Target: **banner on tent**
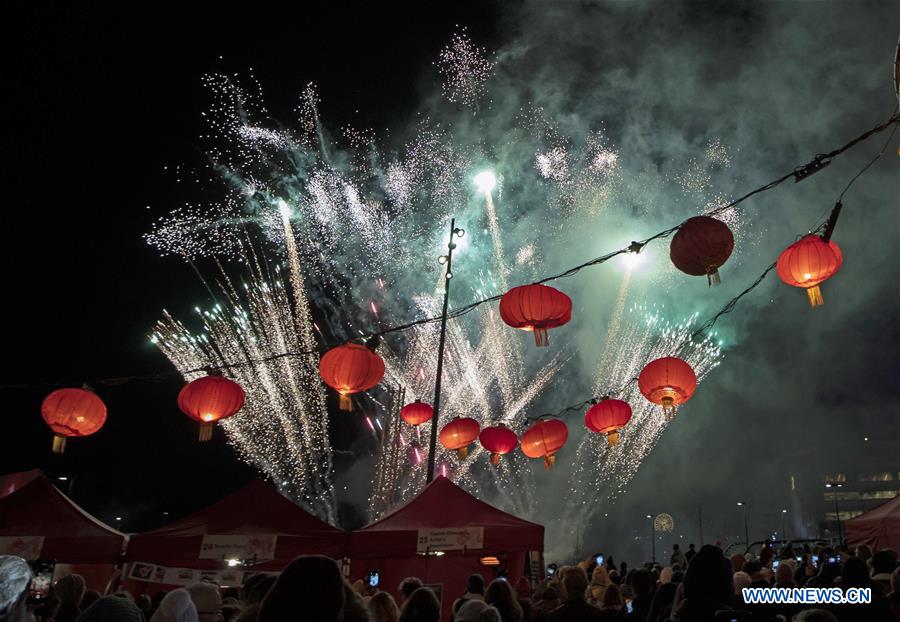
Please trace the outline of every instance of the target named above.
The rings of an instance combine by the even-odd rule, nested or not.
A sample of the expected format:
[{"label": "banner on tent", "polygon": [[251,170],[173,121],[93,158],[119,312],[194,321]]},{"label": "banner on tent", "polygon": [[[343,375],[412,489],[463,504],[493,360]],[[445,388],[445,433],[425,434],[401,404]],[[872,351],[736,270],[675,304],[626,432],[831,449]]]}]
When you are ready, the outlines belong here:
[{"label": "banner on tent", "polygon": [[204,535],[199,552],[199,559],[222,559],[255,560],[260,561],[274,559],[277,540],[277,536],[264,534],[246,535],[219,535]]},{"label": "banner on tent", "polygon": [[0,537],[0,554],[7,555],[14,555],[30,561],[40,558],[44,542],[44,537],[40,536],[13,536],[9,537]]},{"label": "banner on tent", "polygon": [[225,587],[242,586],[244,572],[236,569],[216,570],[202,570],[186,568],[175,568],[140,562],[133,562],[128,577],[135,580],[163,584],[184,586],[199,582],[210,582]]},{"label": "banner on tent", "polygon": [[457,528],[431,529],[418,529],[417,552],[423,554],[453,550],[470,550],[483,548],[483,527],[461,527]]}]

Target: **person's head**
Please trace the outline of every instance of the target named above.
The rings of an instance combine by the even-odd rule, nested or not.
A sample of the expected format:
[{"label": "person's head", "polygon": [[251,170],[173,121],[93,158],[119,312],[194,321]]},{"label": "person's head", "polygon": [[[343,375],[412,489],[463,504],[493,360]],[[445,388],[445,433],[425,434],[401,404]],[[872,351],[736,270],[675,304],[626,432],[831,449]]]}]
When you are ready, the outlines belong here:
[{"label": "person's head", "polygon": [[735,595],[741,595],[743,588],[751,587],[753,581],[750,575],[743,571],[739,571],[733,574],[733,587]]},{"label": "person's head", "polygon": [[597,566],[594,570],[591,577],[591,585],[596,586],[607,586],[611,583],[608,572],[605,566]]},{"label": "person's head", "polygon": [[673,548],[672,546],[674,552],[678,552],[680,549],[679,544],[673,544]]},{"label": "person's head", "polygon": [[871,587],[871,581],[866,563],[860,558],[851,555],[844,563],[841,570],[841,585],[843,588],[850,587],[864,588]]},{"label": "person's head", "polygon": [[689,549],[690,551],[694,551],[695,549],[695,544],[691,543],[689,545]]},{"label": "person's head", "polygon": [[630,585],[636,598],[648,598],[652,592],[655,582],[652,572],[645,569],[639,569],[632,572],[629,576]]},{"label": "person's head", "polygon": [[139,594],[135,599],[135,603],[138,608],[145,614],[151,610],[152,604],[150,596],[147,594]]},{"label": "person's head", "polygon": [[672,573],[671,581],[670,582],[674,584],[679,584],[683,582],[684,576],[684,571],[678,570]]},{"label": "person's head", "polygon": [[523,620],[523,610],[507,580],[495,579],[489,585],[485,593],[485,602],[497,609],[504,620]]},{"label": "person's head", "polygon": [[368,602],[367,606],[370,616],[371,622],[398,622],[399,618],[399,609],[394,599],[388,592],[380,591],[371,597]]},{"label": "person's head", "polygon": [[460,607],[454,618],[454,622],[501,622],[502,619],[498,610],[490,605],[483,601],[473,599],[466,602]]},{"label": "person's head", "polygon": [[872,556],[871,550],[869,546],[864,544],[858,545],[855,550],[855,555],[861,559],[865,562],[869,560]]},{"label": "person's head", "polygon": [[247,602],[250,592],[257,583],[266,577],[269,576],[264,573],[258,573],[252,575],[245,580],[240,590],[240,594],[239,599],[245,602]]},{"label": "person's head", "polygon": [[672,567],[667,566],[662,568],[659,575],[659,580],[661,584],[666,584],[671,582],[674,571]]},{"label": "person's head", "polygon": [[744,555],[738,553],[731,556],[730,560],[731,564],[732,572],[737,572],[742,570],[745,563],[746,559]]},{"label": "person's head", "polygon": [[259,622],[278,622],[296,617],[299,608],[303,609],[307,620],[311,622],[341,622],[346,598],[344,588],[344,581],[339,568],[334,560],[321,556],[300,556],[286,566],[262,602],[258,618]]},{"label": "person's head", "polygon": [[82,598],[81,602],[79,606],[83,610],[87,608],[95,602],[101,598],[100,592],[95,590],[87,590],[84,594]]},{"label": "person's head", "polygon": [[892,573],[896,565],[897,557],[897,553],[891,549],[881,549],[873,554],[872,559],[872,574],[888,574]]},{"label": "person's head", "polygon": [[248,593],[246,591],[245,606],[260,604],[274,585],[277,578],[275,575],[268,574],[256,575],[260,578],[253,583]]},{"label": "person's head", "polygon": [[400,622],[438,622],[440,617],[440,604],[432,590],[426,587],[420,587],[413,592],[403,604],[400,614]]},{"label": "person's head", "polygon": [[578,567],[569,567],[568,571],[562,576],[562,585],[565,592],[565,600],[572,601],[584,600],[585,596],[585,592],[588,586],[587,576],[584,570]]},{"label": "person's head", "polygon": [[[77,618],[77,622],[144,622],[143,614],[131,600],[113,595],[102,597],[82,611],[81,615]],[[195,613],[193,617],[175,618],[158,618],[154,616],[151,620],[155,622],[162,619],[166,622],[196,622],[197,619]],[[188,596],[187,603],[191,602]]]},{"label": "person's head", "polygon": [[605,609],[620,609],[624,606],[624,602],[622,598],[620,589],[617,585],[611,584],[606,589],[603,596],[601,607]]},{"label": "person's head", "polygon": [[892,571],[890,583],[891,592],[896,595],[900,595],[900,565]]},{"label": "person's head", "polygon": [[198,618],[199,622],[216,622],[220,610],[222,605],[222,598],[217,586],[209,583],[197,583],[189,585],[185,589],[189,594],[197,610]]},{"label": "person's head", "polygon": [[484,594],[484,579],[482,575],[477,573],[472,575],[468,578],[466,592],[474,594]]},{"label": "person's head", "polygon": [[807,609],[799,612],[792,618],[792,622],[838,622],[838,619],[829,611],[821,609]]},{"label": "person's head", "polygon": [[370,622],[369,613],[362,595],[355,590],[347,581],[344,581],[345,602],[343,612],[343,622]]},{"label": "person's head", "polygon": [[415,590],[423,586],[422,580],[417,577],[407,577],[399,584],[399,590],[404,600],[410,596]]},{"label": "person's head", "polygon": [[[175,589],[166,594],[151,618],[150,622],[198,622],[198,618],[197,609],[191,597],[191,594],[185,589]],[[102,598],[98,603],[102,602],[106,598]]]},{"label": "person's head", "polygon": [[55,591],[62,605],[78,606],[83,598],[86,588],[84,579],[81,575],[75,574],[70,574],[59,579],[55,585]]},{"label": "person's head", "polygon": [[745,562],[740,570],[744,572],[752,577],[760,572],[762,566],[759,561],[754,560],[750,560]]},{"label": "person's head", "polygon": [[775,574],[775,582],[779,584],[788,584],[793,583],[794,569],[792,565],[784,562],[777,567]]},{"label": "person's head", "polygon": [[25,602],[27,597],[27,590],[32,577],[32,572],[27,562],[19,556],[0,556],[0,617],[5,616],[5,619],[16,622],[27,619],[28,614]]},{"label": "person's head", "polygon": [[704,545],[699,549],[685,573],[683,584],[683,593],[685,598],[701,601],[709,601],[721,604],[730,603],[733,599],[733,575],[732,566],[724,556],[721,549],[712,545]]}]

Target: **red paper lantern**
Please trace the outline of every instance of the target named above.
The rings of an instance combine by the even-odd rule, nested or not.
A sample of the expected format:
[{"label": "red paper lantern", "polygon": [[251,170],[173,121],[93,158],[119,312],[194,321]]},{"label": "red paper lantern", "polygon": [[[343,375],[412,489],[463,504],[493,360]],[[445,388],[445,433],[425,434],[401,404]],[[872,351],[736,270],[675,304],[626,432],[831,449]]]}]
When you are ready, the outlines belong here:
[{"label": "red paper lantern", "polygon": [[673,237],[670,247],[670,257],[675,267],[687,274],[694,276],[707,275],[709,285],[718,285],[720,281],[718,270],[729,258],[734,248],[734,238],[728,226],[722,221],[706,216],[697,216],[689,219],[683,223]]},{"label": "red paper lantern", "polygon": [[365,391],[377,385],[383,377],[385,369],[384,362],[381,357],[365,345],[350,343],[331,349],[322,356],[319,367],[320,374],[325,383],[340,394],[339,409],[352,412],[352,400],[350,395]]},{"label": "red paper lantern", "polygon": [[638,383],[641,393],[651,402],[663,406],[664,412],[668,418],[674,417],[676,406],[689,400],[695,391],[697,383],[696,375],[690,366],[684,361],[675,357],[663,357],[648,363],[639,375]]},{"label": "red paper lantern", "polygon": [[585,413],[584,420],[584,424],[586,428],[592,432],[599,433],[599,429],[596,428],[590,416],[590,409]]},{"label": "red paper lantern", "polygon": [[514,450],[518,443],[518,439],[515,433],[505,426],[501,424],[500,425],[484,428],[479,435],[479,440],[484,448],[491,453],[490,458],[490,462],[495,465],[499,464],[501,455],[506,454]]},{"label": "red paper lantern", "polygon": [[239,384],[220,375],[213,374],[193,380],[183,387],[179,393],[177,400],[178,406],[184,414],[200,423],[199,442],[207,442],[212,436],[213,428],[216,421],[230,417],[237,413],[243,407],[245,400],[245,393]]},{"label": "red paper lantern", "polygon": [[529,428],[523,435],[521,439],[521,448],[524,454],[530,458],[543,458],[546,470],[552,468],[556,460],[555,453],[566,444],[568,436],[568,429],[565,423],[557,419],[542,419]]},{"label": "red paper lantern", "polygon": [[607,398],[592,406],[587,412],[585,416],[586,421],[590,421],[593,430],[607,435],[607,441],[609,446],[617,445],[619,438],[619,430],[629,422],[632,416],[632,410],[628,403],[621,400]]},{"label": "red paper lantern", "polygon": [[824,304],[824,300],[819,285],[839,271],[842,264],[842,253],[839,247],[832,241],[826,242],[818,235],[810,234],[787,247],[780,255],[777,261],[777,271],[782,281],[792,286],[806,289],[810,305],[814,307]]},{"label": "red paper lantern", "polygon": [[103,401],[92,391],[86,388],[65,388],[51,392],[43,401],[41,407],[41,416],[54,433],[52,451],[60,454],[64,452],[67,437],[82,437],[96,433],[104,424],[107,416],[107,410]]},{"label": "red paper lantern", "polygon": [[465,459],[468,454],[468,446],[476,440],[479,436],[480,426],[475,419],[455,417],[440,430],[439,436],[441,444],[448,450],[455,450],[460,460]]},{"label": "red paper lantern", "polygon": [[417,400],[412,403],[406,405],[401,409],[400,414],[401,418],[408,424],[413,426],[417,426],[429,420],[433,417],[433,409],[431,405],[421,402],[421,400]]},{"label": "red paper lantern", "polygon": [[534,284],[511,288],[501,299],[499,309],[502,320],[511,327],[534,332],[536,346],[547,346],[549,342],[547,330],[567,324],[571,319],[572,303],[569,297],[555,288],[539,284]]}]

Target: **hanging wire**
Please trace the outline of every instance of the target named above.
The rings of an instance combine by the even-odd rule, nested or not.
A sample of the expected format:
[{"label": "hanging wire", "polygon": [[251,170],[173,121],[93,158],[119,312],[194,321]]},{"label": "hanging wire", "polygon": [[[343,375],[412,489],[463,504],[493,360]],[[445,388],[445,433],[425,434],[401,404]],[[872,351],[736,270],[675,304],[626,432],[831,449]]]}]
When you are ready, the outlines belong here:
[{"label": "hanging wire", "polygon": [[[841,194],[841,199],[855,181],[870,168],[884,152],[900,123],[900,114],[893,113],[887,121],[867,131],[839,148],[824,154],[819,154],[807,164],[795,168],[790,172],[751,191],[738,198],[707,213],[710,217],[718,215],[737,206],[755,195],[772,189],[793,177],[798,182],[828,165],[836,157],[872,136],[893,125],[893,130],[881,150],[848,184]],[[171,377],[248,366],[289,357],[300,357],[318,354],[319,349],[301,351],[287,351],[260,358],[200,367],[182,372],[174,371],[72,382],[0,383],[0,389],[23,389],[86,385],[119,385],[131,381],[162,381]],[[642,240],[633,242],[628,246],[594,258],[557,274],[545,277],[532,283],[541,284],[572,276],[586,268],[602,264],[620,255],[640,252],[648,243],[667,238],[679,230],[683,222]],[[692,334],[691,338],[698,336],[713,326],[721,316],[731,312],[741,298],[758,286],[776,265],[772,264],[757,279],[753,284],[727,303]],[[441,321],[441,315],[423,318],[362,335],[355,340],[367,341],[421,326]],[[501,299],[504,295],[500,294],[475,301],[448,314],[447,319],[460,318],[481,306]],[[582,406],[597,398],[592,398],[576,406]],[[574,406],[565,408],[562,413],[572,410]]]}]

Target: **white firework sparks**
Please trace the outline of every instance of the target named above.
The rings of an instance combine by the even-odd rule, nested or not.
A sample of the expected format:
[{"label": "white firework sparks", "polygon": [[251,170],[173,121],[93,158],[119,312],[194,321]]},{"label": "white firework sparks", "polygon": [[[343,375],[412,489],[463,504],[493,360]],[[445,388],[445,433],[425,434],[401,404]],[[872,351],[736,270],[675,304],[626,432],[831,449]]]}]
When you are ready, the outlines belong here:
[{"label": "white firework sparks", "polygon": [[486,92],[486,82],[492,74],[495,63],[488,58],[484,49],[477,46],[471,41],[464,30],[453,36],[451,43],[442,50],[436,64],[443,79],[443,93],[449,101],[473,107]]}]

